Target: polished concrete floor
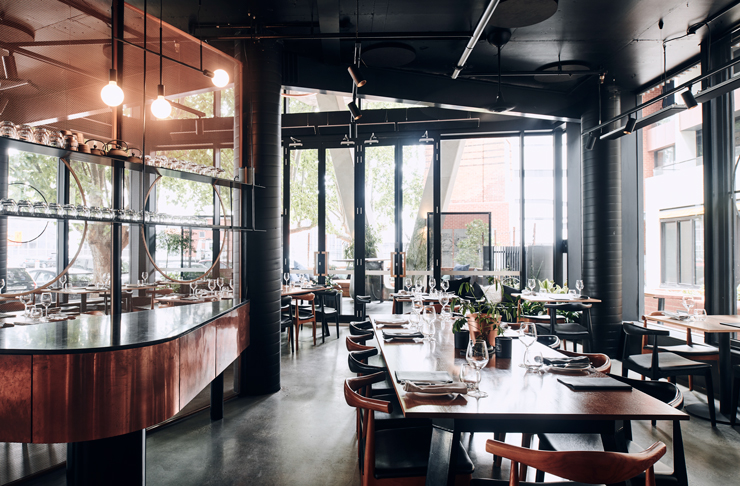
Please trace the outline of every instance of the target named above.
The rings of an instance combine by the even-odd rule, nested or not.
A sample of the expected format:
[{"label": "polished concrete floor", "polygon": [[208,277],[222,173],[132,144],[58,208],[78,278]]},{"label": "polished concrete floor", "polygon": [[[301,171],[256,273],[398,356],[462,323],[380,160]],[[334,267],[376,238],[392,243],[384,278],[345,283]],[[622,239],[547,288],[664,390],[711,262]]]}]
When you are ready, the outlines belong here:
[{"label": "polished concrete floor", "polygon": [[[147,437],[147,481],[149,485],[201,486],[208,485],[359,485],[354,410],[346,405],[342,391],[342,381],[349,376],[344,338],[348,329],[341,328],[341,339],[337,340],[332,326],[332,336],[323,344],[313,346],[310,329],[304,329],[299,340],[299,353],[292,355],[283,336],[282,390],[274,395],[235,399],[226,403],[224,420],[212,423],[207,411],[152,433]],[[693,418],[682,426],[691,485],[701,486],[738,484],[740,457],[740,429],[722,425],[713,430],[707,422]],[[491,434],[464,435],[476,465],[475,477],[508,477],[508,467],[493,469],[491,458],[484,450],[484,442]],[[660,439],[670,446],[671,436],[670,423],[659,423],[655,430],[647,423],[634,425],[636,440],[646,446]],[[64,470],[57,470],[24,483],[36,486],[64,486]],[[521,438],[511,434],[506,441],[516,444]],[[688,403],[696,398],[685,390]],[[620,372],[617,362],[614,371]]]}]

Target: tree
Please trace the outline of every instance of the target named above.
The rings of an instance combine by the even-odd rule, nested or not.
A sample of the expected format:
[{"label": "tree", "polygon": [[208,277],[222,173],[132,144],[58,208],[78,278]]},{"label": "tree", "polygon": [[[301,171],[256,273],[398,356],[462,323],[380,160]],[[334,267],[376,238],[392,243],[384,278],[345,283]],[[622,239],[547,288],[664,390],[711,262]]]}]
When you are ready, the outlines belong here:
[{"label": "tree", "polygon": [[465,233],[465,237],[457,242],[455,256],[455,263],[464,265],[468,264],[473,268],[483,268],[483,253],[482,255],[483,246],[488,246],[489,225],[480,219],[476,219],[466,224]]},{"label": "tree", "polygon": [[178,233],[172,230],[168,230],[159,234],[157,240],[157,247],[166,251],[166,259],[165,268],[168,267],[169,257],[171,253],[177,254],[187,252],[191,252],[195,250],[193,246],[193,240],[189,232]]}]

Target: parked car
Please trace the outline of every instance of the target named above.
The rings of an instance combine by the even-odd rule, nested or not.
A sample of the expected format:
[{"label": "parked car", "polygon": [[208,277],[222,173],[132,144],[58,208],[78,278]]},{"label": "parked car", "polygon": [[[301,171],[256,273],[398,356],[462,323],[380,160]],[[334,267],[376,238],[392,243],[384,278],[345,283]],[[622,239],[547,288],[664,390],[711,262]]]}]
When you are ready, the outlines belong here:
[{"label": "parked car", "polygon": [[32,278],[34,282],[36,287],[43,285],[55,278],[57,274],[56,270],[48,269],[37,268],[33,268],[28,270],[28,272]]},{"label": "parked car", "polygon": [[36,285],[33,278],[25,268],[7,268],[6,273],[6,282],[7,286],[4,290],[5,293],[14,293],[29,290],[36,288]]}]

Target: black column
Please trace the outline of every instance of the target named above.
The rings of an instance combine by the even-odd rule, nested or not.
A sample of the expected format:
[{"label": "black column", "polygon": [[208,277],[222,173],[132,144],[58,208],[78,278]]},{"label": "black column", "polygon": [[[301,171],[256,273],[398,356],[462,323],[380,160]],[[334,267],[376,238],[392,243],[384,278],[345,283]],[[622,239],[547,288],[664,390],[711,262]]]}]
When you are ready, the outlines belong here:
[{"label": "black column", "polygon": [[[588,150],[582,145],[582,218],[583,222],[582,259],[582,276],[585,286],[584,293],[603,301],[591,308],[593,324],[593,351],[605,353],[612,357],[617,357],[621,335],[622,307],[622,233],[620,140],[598,140],[593,150]],[[608,119],[620,113],[620,94],[616,87],[602,87],[602,119]],[[582,126],[584,130],[597,125],[599,121],[599,100],[595,97],[589,109],[582,115]],[[583,145],[587,138],[582,138]]]},{"label": "black column", "polygon": [[241,381],[239,389],[241,395],[256,395],[277,392],[280,388],[280,307],[282,256],[279,173],[281,168],[280,111],[282,68],[281,46],[277,42],[263,41],[256,43],[249,41],[239,41],[236,45],[236,56],[243,64],[242,105],[243,140],[240,159],[243,167],[254,166],[256,183],[265,188],[254,188],[254,208],[256,232],[247,233],[246,276],[242,276],[247,285],[247,295],[250,300],[250,344],[242,356],[240,373]]}]

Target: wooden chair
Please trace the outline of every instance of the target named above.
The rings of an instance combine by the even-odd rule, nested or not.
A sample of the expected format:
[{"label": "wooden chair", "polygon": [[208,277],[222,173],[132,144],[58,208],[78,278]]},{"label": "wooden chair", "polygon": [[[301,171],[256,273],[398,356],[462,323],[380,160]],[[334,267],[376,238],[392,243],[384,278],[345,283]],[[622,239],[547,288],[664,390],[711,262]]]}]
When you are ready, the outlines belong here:
[{"label": "wooden chair", "polygon": [[292,296],[281,296],[281,319],[280,323],[281,327],[281,333],[287,329],[288,335],[289,345],[292,354],[294,351],[293,324],[294,320],[292,308]]},{"label": "wooden chair", "polygon": [[[305,294],[294,296],[296,303],[294,307],[294,316],[295,330],[294,337],[296,353],[298,349],[298,339],[300,327],[304,324],[312,324],[313,334],[313,344],[316,345],[316,331],[317,325],[315,303],[316,296],[312,293]],[[307,307],[303,307],[302,301],[310,303],[310,311]]]},{"label": "wooden chair", "polygon": [[[471,481],[471,486],[492,486],[496,485],[523,486],[528,485],[533,486],[541,483],[520,482],[519,464],[523,464],[568,480],[586,484],[610,484],[624,482],[645,472],[645,486],[655,486],[654,465],[666,452],[666,445],[658,441],[642,452],[629,454],[625,453],[584,451],[571,451],[567,452],[532,450],[489,439],[486,443],[486,452],[505,457],[512,461],[509,481],[502,480],[476,479]],[[574,484],[570,482],[551,483],[547,486],[565,486]]]},{"label": "wooden chair", "polygon": [[319,294],[319,308],[316,313],[321,317],[322,325],[322,344],[324,341],[324,335],[330,336],[328,324],[328,319],[335,319],[337,338],[339,338],[339,318],[341,302],[341,292],[334,290],[327,290]]},{"label": "wooden chair", "polygon": [[[651,354],[628,355],[629,339],[625,339],[622,360],[622,376],[626,378],[630,370],[654,380],[662,378],[668,378],[675,382],[676,376],[691,375],[704,375],[706,381],[707,397],[712,427],[716,426],[714,395],[712,375],[710,364],[691,360],[670,352],[659,352],[659,346],[653,346]],[[646,337],[656,339],[661,336],[669,336],[669,331],[642,327],[631,322],[623,322],[623,329],[628,338],[633,336],[642,338]]]},{"label": "wooden chair", "polygon": [[[660,351],[672,352],[686,358],[699,361],[712,361],[719,362],[719,349],[710,345],[699,343],[693,343],[692,334],[691,329],[686,328],[686,344],[672,345],[658,345]],[[643,353],[648,354],[652,351],[652,345],[648,344],[647,335],[643,339]],[[689,390],[693,391],[693,376],[689,375],[688,379],[689,385]],[[657,311],[649,314],[649,316],[664,316],[663,312]],[[648,327],[646,316],[642,316],[644,327]]]},{"label": "wooden chair", "polygon": [[14,312],[23,311],[25,308],[24,304],[19,301],[8,301],[0,303],[0,312]]},{"label": "wooden chair", "polygon": [[375,349],[375,347],[363,344],[373,338],[369,335],[352,335],[346,336],[346,347],[348,351],[362,351]]},{"label": "wooden chair", "polygon": [[[365,486],[381,485],[396,486],[421,486],[425,484],[428,459],[432,434],[432,428],[428,426],[377,429],[375,413],[391,414],[393,407],[389,401],[366,397],[357,392],[359,390],[386,379],[386,373],[380,372],[371,375],[347,379],[344,385],[344,393],[347,404],[358,410],[358,449],[361,484]],[[455,484],[461,486],[469,484],[474,466],[461,443],[456,463],[456,479]]]},{"label": "wooden chair", "polygon": [[[655,474],[657,483],[677,484],[681,486],[688,486],[688,481],[680,420],[673,420],[673,429],[672,445],[673,457],[673,466],[672,470],[661,463],[655,464]],[[603,444],[600,434],[558,434],[546,433],[539,435],[539,448],[544,450],[571,451],[578,450],[603,451]],[[664,381],[644,381],[613,375],[608,375],[617,380],[632,385],[634,389],[638,390],[676,409],[682,409],[684,401],[682,393],[675,384]],[[630,421],[625,421],[623,431],[628,442],[627,446],[628,450],[642,450],[640,446],[632,441],[632,430]],[[544,473],[538,470],[537,477],[538,482],[544,481]]]}]

